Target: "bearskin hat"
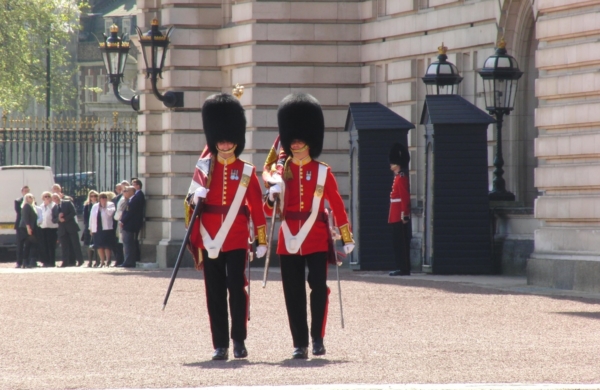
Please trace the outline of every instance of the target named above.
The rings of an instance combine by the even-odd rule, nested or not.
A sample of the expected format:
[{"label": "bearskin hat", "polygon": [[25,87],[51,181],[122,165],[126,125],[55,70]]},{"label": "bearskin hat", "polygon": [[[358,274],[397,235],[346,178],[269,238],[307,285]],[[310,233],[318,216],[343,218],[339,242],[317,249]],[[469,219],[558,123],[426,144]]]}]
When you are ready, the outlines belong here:
[{"label": "bearskin hat", "polygon": [[389,163],[398,165],[403,168],[407,168],[410,161],[410,156],[408,148],[404,145],[400,143],[396,143],[390,148],[389,159]]},{"label": "bearskin hat", "polygon": [[284,150],[288,156],[292,156],[291,147],[292,141],[296,139],[305,142],[309,147],[309,154],[312,158],[316,158],[321,154],[323,146],[324,130],[324,119],[322,110],[320,104],[316,98],[309,94],[305,93],[295,93],[287,96],[283,99],[279,105],[277,117],[281,144]]},{"label": "bearskin hat", "polygon": [[202,106],[202,119],[207,145],[213,155],[217,155],[217,143],[226,141],[236,144],[235,155],[237,157],[241,154],[245,146],[245,139],[246,121],[244,109],[239,100],[231,95],[224,93],[220,93],[209,96]]}]

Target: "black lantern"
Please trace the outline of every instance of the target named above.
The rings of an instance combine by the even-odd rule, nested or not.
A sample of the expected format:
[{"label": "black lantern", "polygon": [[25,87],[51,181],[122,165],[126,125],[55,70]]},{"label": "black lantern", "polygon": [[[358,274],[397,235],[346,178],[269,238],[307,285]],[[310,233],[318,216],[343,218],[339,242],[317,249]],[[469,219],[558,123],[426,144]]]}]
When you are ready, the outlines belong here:
[{"label": "black lantern", "polygon": [[508,55],[505,47],[505,43],[502,38],[499,43],[495,54],[487,58],[482,69],[478,72],[483,79],[484,95],[486,108],[490,114],[495,116],[497,120],[496,133],[497,142],[496,155],[494,161],[495,168],[494,172],[493,187],[490,193],[490,200],[507,201],[515,201],[515,195],[506,190],[503,175],[504,172],[503,167],[504,163],[502,153],[502,131],[503,116],[510,114],[514,107],[515,98],[517,90],[518,81],[523,74],[523,72],[519,70],[517,61],[512,56]]},{"label": "black lantern", "polygon": [[157,19],[153,19],[151,23],[151,29],[147,32],[143,34],[137,26],[137,30],[146,68],[146,77],[150,78],[154,95],[167,107],[171,108],[178,107],[184,107],[183,92],[178,92],[168,91],[162,96],[157,88],[157,82],[159,75],[162,79],[162,71],[169,43],[170,36],[173,31],[173,27],[170,27],[164,35],[159,29],[159,24]]},{"label": "black lantern", "polygon": [[438,48],[438,61],[431,63],[428,68],[425,75],[422,79],[426,86],[427,95],[443,95],[458,94],[458,86],[463,79],[459,74],[457,67],[452,63],[447,61],[447,57],[446,53],[448,48],[443,45]]},{"label": "black lantern", "polygon": [[114,23],[110,28],[110,37],[103,33],[104,41],[99,43],[99,47],[107,73],[109,76],[109,81],[112,85],[115,96],[120,102],[131,105],[134,110],[139,111],[139,99],[136,94],[130,99],[126,99],[121,96],[119,90],[119,86],[122,81],[130,45],[128,41],[124,41],[125,36],[118,37],[118,28]]}]

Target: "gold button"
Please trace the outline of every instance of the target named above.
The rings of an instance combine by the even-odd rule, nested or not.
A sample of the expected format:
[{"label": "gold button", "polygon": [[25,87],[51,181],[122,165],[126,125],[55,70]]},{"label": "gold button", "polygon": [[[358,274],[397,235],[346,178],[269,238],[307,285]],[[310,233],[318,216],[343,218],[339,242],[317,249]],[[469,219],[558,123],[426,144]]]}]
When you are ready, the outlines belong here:
[{"label": "gold button", "polygon": [[226,191],[224,189],[223,193],[224,197],[226,195]]},{"label": "gold button", "polygon": [[224,200],[222,204],[225,205],[226,205],[226,202]]}]

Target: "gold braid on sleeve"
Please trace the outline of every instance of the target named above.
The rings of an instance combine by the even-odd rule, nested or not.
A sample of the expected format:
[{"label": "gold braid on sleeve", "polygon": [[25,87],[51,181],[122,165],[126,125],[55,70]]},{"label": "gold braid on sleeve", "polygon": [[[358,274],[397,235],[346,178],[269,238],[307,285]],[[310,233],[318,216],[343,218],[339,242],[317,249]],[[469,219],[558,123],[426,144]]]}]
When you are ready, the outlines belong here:
[{"label": "gold braid on sleeve", "polygon": [[353,236],[351,232],[350,231],[349,226],[350,225],[346,224],[344,225],[339,227],[339,230],[344,244],[348,244],[350,243],[354,244]]},{"label": "gold braid on sleeve", "polygon": [[257,227],[257,231],[258,245],[267,245],[266,228],[265,224],[261,226]]}]

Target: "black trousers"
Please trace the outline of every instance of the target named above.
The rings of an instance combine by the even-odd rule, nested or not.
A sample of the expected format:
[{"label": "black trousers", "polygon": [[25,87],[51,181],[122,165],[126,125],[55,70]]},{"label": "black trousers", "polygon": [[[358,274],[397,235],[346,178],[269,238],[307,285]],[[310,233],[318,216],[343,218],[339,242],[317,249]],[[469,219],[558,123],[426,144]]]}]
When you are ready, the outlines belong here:
[{"label": "black trousers", "polygon": [[[229,338],[237,341],[244,341],[247,336],[247,322],[248,296],[245,288],[247,281],[245,273],[247,254],[245,249],[220,252],[217,259],[209,259],[207,251],[203,250],[205,287],[207,299],[207,305],[214,348],[229,348]],[[229,291],[229,308],[231,315],[231,336],[229,336],[227,297]]]},{"label": "black trousers", "polygon": [[410,261],[410,244],[411,238],[410,221],[406,224],[401,222],[391,223],[393,234],[393,241],[394,255],[397,269],[404,273],[410,273],[411,268]]},{"label": "black trousers", "polygon": [[34,266],[36,263],[35,254],[36,256],[37,241],[35,236],[30,236],[27,231],[25,227],[25,235],[21,235],[20,238],[21,242],[17,244],[23,247],[22,251],[21,266],[27,267]]},{"label": "black trousers", "polygon": [[24,263],[23,260],[24,248],[28,234],[27,229],[20,227],[16,229],[16,236],[17,246],[16,250],[17,260],[17,266],[22,267],[23,263],[27,266],[29,261],[28,257]]},{"label": "black trousers", "polygon": [[62,249],[63,255],[63,262],[69,265],[75,265],[75,259],[83,264],[83,257],[79,240],[78,232],[73,232],[71,233],[67,232],[58,238]]},{"label": "black trousers", "polygon": [[39,230],[40,232],[40,254],[41,260],[45,266],[55,266],[55,259],[57,236],[57,228],[43,228]]},{"label": "black trousers", "polygon": [[305,269],[308,265],[308,283],[311,290],[310,295],[311,322],[310,335],[312,339],[322,340],[325,336],[326,320],[328,305],[328,298],[330,291],[327,285],[327,276],[328,266],[326,258],[327,252],[319,252],[307,255],[280,255],[281,272],[284,295],[293,342],[294,348],[309,347],[309,333],[307,321],[307,307],[306,290]]}]

